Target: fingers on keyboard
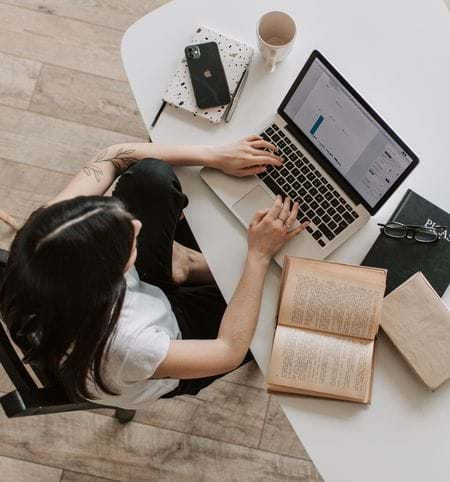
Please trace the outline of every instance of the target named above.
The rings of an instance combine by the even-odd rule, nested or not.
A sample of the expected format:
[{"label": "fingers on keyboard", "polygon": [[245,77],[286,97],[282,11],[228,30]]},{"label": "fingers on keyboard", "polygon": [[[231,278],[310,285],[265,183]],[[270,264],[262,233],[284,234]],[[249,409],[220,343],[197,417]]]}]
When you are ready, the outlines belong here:
[{"label": "fingers on keyboard", "polygon": [[274,194],[281,195],[283,199],[288,198],[299,203],[299,211],[297,217],[299,223],[311,222],[306,229],[318,244],[323,247],[337,236],[350,224],[358,218],[358,214],[351,207],[340,194],[308,159],[274,123],[261,134],[262,139],[278,148],[277,154],[284,161],[282,166],[268,166],[267,171],[258,175]]}]

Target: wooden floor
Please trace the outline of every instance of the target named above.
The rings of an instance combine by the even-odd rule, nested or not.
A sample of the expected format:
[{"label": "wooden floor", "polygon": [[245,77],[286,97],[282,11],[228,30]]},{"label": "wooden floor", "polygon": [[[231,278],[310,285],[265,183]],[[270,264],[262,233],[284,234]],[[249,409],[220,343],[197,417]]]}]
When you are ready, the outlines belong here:
[{"label": "wooden floor", "polygon": [[[120,40],[126,28],[143,15],[163,4],[164,0],[0,0],[0,207],[21,222],[38,206],[58,192],[97,150],[115,143],[146,140],[147,134],[128,86],[120,58]],[[63,414],[8,420],[1,413],[0,430],[0,481],[5,482],[98,482],[110,480],[137,482],[158,481],[315,481],[322,480],[274,398],[267,394],[262,374],[253,362],[218,381],[197,396],[158,401],[137,414],[135,421],[122,427],[108,411]],[[0,246],[7,249],[13,233],[0,223]],[[0,370],[0,392],[8,392],[12,387],[4,373]]]}]

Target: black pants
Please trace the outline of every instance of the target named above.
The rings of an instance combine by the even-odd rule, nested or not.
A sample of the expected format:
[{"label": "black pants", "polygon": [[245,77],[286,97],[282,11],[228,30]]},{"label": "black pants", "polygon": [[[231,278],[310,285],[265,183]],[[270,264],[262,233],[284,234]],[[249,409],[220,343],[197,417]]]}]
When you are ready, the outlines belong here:
[{"label": "black pants", "polygon": [[[217,285],[185,286],[174,285],[172,278],[172,248],[174,239],[184,246],[200,251],[185,218],[180,222],[182,211],[189,202],[182,190],[179,181],[171,167],[165,162],[155,159],[143,159],[130,168],[121,176],[115,189],[113,195],[121,199],[129,212],[143,223],[137,242],[137,257],[135,265],[141,280],[161,288],[170,301],[184,339],[215,339],[217,335],[226,305]],[[222,375],[196,379],[182,380],[175,390],[163,396],[163,399],[185,394],[195,395]],[[249,351],[243,363],[253,359]]]}]

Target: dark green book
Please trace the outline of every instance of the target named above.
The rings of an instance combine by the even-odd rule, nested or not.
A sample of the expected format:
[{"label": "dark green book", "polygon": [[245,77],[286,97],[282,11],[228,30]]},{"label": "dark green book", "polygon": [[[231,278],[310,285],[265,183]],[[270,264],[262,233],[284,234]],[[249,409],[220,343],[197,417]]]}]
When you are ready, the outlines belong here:
[{"label": "dark green book", "polygon": [[365,257],[361,264],[367,266],[384,268],[388,269],[386,294],[394,289],[405,281],[416,272],[421,271],[439,295],[442,296],[450,283],[450,214],[419,195],[413,191],[408,189],[401,201],[392,215],[388,222],[396,221],[405,224],[430,226],[439,225],[448,227],[446,231],[442,232],[439,241],[431,243],[421,243],[408,238],[398,239],[392,238],[381,233]]}]

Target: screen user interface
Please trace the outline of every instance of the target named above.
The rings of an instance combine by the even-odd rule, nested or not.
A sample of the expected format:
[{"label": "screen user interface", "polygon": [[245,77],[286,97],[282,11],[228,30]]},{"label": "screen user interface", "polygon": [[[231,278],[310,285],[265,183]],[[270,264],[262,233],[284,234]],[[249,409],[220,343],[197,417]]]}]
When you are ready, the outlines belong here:
[{"label": "screen user interface", "polygon": [[284,111],[297,126],[324,155],[331,164],[336,168],[371,207],[375,206],[413,160],[388,133],[364,108],[338,80],[333,74],[320,60],[316,58],[288,102]]}]

